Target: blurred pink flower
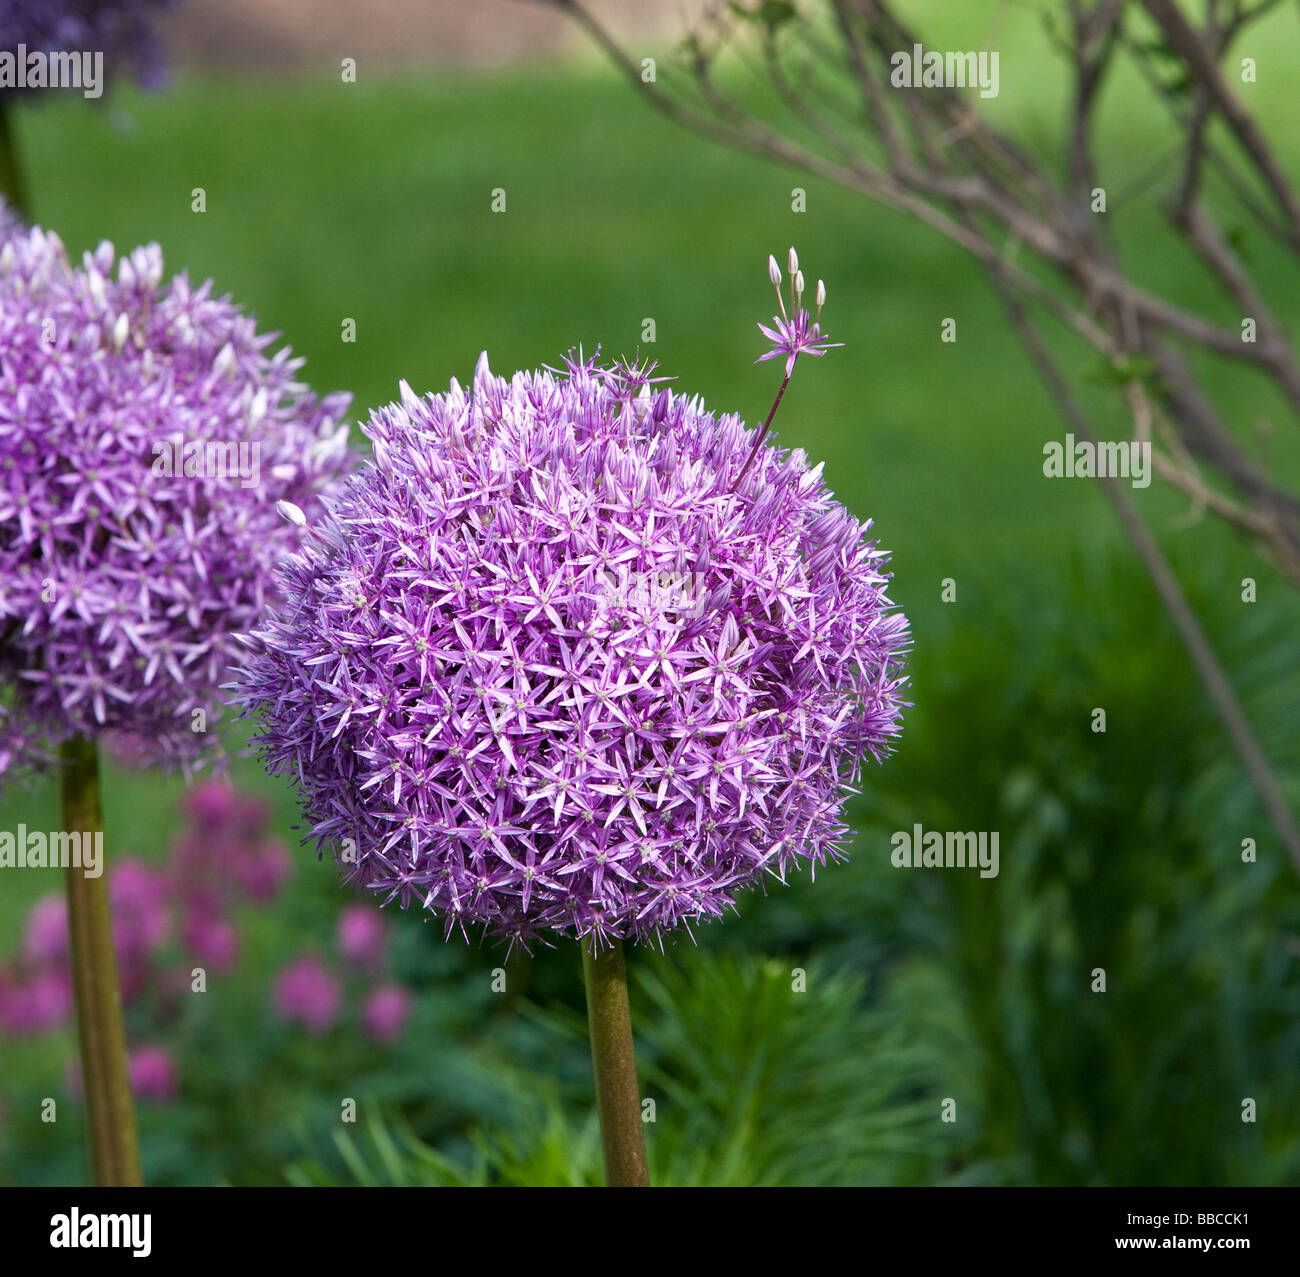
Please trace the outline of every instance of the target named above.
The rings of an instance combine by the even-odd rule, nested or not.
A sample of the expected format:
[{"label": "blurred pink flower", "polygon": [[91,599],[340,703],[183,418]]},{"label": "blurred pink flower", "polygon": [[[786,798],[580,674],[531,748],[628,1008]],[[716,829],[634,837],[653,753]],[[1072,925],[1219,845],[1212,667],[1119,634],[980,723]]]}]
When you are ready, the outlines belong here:
[{"label": "blurred pink flower", "polygon": [[337,942],[340,953],[345,960],[356,966],[373,970],[382,966],[386,941],[386,920],[372,906],[353,904],[344,907],[340,915],[337,930]]},{"label": "blurred pink flower", "polygon": [[319,1034],[328,1030],[337,1020],[342,1000],[342,989],[339,982],[316,957],[304,956],[281,972],[274,985],[273,1000],[278,1013],[287,1021],[301,1023],[310,1033]]},{"label": "blurred pink flower", "polygon": [[70,1019],[73,1006],[73,992],[68,972],[58,967],[37,972],[27,981],[17,982],[8,977],[0,977],[0,1031],[11,1037],[35,1036],[60,1027]]},{"label": "blurred pink flower", "polygon": [[237,961],[240,950],[240,936],[238,930],[233,924],[222,918],[211,916],[201,910],[189,913],[182,934],[182,942],[194,959],[218,971],[228,971]]},{"label": "blurred pink flower", "polygon": [[363,1004],[361,1015],[362,1023],[367,1033],[376,1041],[383,1044],[391,1044],[402,1035],[412,1004],[412,996],[407,989],[396,985],[386,985],[375,989],[368,994]]},{"label": "blurred pink flower", "polygon": [[[224,779],[195,784],[180,801],[187,825],[169,845],[167,860],[155,866],[130,857],[112,865],[107,876],[120,995],[124,1003],[147,999],[155,1028],[174,1022],[185,1004],[193,964],[225,972],[238,963],[243,945],[237,914],[241,904],[265,904],[276,897],[292,866],[287,846],[267,833],[270,806],[260,798],[240,796]],[[74,1004],[68,975],[69,949],[66,904],[60,892],[39,899],[28,912],[18,953],[0,965],[0,1036],[36,1035],[60,1029],[70,1018]],[[327,991],[312,998],[310,983],[290,980],[290,997],[297,987],[304,1009],[291,1013],[306,1024],[328,1026],[338,1014]],[[180,965],[168,971],[179,949]]]},{"label": "blurred pink flower", "polygon": [[216,827],[226,825],[233,817],[237,804],[235,793],[231,785],[223,781],[212,780],[196,785],[187,792],[182,800],[182,809],[200,827]]},{"label": "blurred pink flower", "polygon": [[147,735],[139,733],[111,730],[100,733],[100,741],[108,758],[117,766],[132,770],[144,769],[152,765],[156,760],[153,756],[153,746]]},{"label": "blurred pink flower", "polygon": [[175,1099],[179,1086],[178,1070],[171,1054],[164,1047],[147,1045],[135,1048],[130,1054],[129,1063],[130,1082],[133,1093],[139,1098],[166,1103]]},{"label": "blurred pink flower", "polygon": [[291,869],[291,857],[285,845],[279,839],[266,839],[254,848],[234,858],[231,867],[233,876],[244,894],[255,903],[266,904],[274,900]]},{"label": "blurred pink flower", "polygon": [[237,796],[232,821],[235,833],[244,838],[253,838],[261,834],[270,818],[270,805],[265,800],[253,797]]},{"label": "blurred pink flower", "polygon": [[117,971],[120,998],[124,1004],[129,1004],[142,995],[150,986],[154,971],[149,955],[136,948],[122,948],[119,944],[117,954]]},{"label": "blurred pink flower", "polygon": [[42,897],[35,903],[28,917],[22,950],[24,959],[30,964],[63,963],[68,953],[68,923],[66,899],[60,892]]},{"label": "blurred pink flower", "polygon": [[114,942],[120,956],[150,954],[164,940],[168,927],[167,882],[165,876],[136,859],[125,859],[109,874],[108,892],[113,913]]}]

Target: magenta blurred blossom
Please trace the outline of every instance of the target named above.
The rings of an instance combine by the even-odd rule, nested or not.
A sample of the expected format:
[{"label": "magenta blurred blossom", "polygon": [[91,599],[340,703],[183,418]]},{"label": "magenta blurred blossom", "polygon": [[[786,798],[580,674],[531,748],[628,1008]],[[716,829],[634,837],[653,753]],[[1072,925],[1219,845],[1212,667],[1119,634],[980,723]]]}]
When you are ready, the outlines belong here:
[{"label": "magenta blurred blossom", "polygon": [[147,736],[128,731],[106,731],[100,734],[100,742],[104,755],[115,765],[126,770],[140,770],[149,768],[156,760],[156,748]]},{"label": "magenta blurred blossom", "polygon": [[396,985],[385,985],[371,991],[364,1000],[361,1015],[363,1026],[372,1039],[382,1044],[390,1044],[399,1038],[405,1026],[412,1004],[412,995],[407,989]]},{"label": "magenta blurred blossom", "polygon": [[45,1034],[63,1026],[69,1019],[73,1010],[74,998],[70,977],[66,970],[51,967],[37,972],[19,983],[8,976],[0,977],[0,1029],[6,1036],[17,1038]]},{"label": "magenta blurred blossom", "polygon": [[261,798],[241,796],[237,798],[232,818],[232,827],[236,836],[247,839],[254,837],[262,831],[270,818],[270,804]]},{"label": "magenta blurred blossom", "polygon": [[119,948],[117,952],[118,982],[120,998],[124,1004],[130,1004],[147,992],[150,988],[155,969],[152,963],[152,955],[136,948]]},{"label": "magenta blurred blossom", "polygon": [[[155,1023],[172,1022],[180,1012],[188,989],[190,965],[197,963],[221,972],[233,968],[241,953],[241,934],[233,913],[241,903],[264,904],[275,897],[292,864],[284,844],[267,835],[268,806],[261,800],[237,796],[225,782],[195,786],[181,803],[190,826],[172,842],[168,861],[157,867],[130,857],[109,866],[108,889],[114,912],[114,935],[120,994],[126,1004],[148,995]],[[0,966],[0,1035],[17,1036],[53,1031],[67,1021],[72,1007],[67,973],[68,945],[66,905],[61,894],[40,898],[29,912],[18,957]],[[167,940],[175,934],[187,964],[173,971],[160,965]]]},{"label": "magenta blurred blossom", "polygon": [[161,1046],[143,1045],[131,1051],[129,1059],[129,1074],[132,1091],[139,1098],[165,1103],[174,1100],[179,1090],[178,1070],[172,1054]]},{"label": "magenta blurred blossom", "polygon": [[196,961],[217,971],[226,971],[232,968],[238,960],[241,945],[239,930],[226,919],[199,912],[192,915],[187,919],[182,931],[182,942],[189,953]]},{"label": "magenta blurred blossom", "polygon": [[62,963],[67,958],[69,942],[67,904],[64,895],[56,893],[41,897],[32,908],[27,919],[22,952],[24,960],[29,964]]},{"label": "magenta blurred blossom", "polygon": [[340,983],[318,958],[305,955],[283,971],[274,983],[273,1000],[277,1011],[286,1021],[299,1023],[312,1034],[324,1033],[336,1023],[341,1008],[343,993]]},{"label": "magenta blurred blossom", "polygon": [[230,822],[237,808],[237,801],[233,788],[229,783],[219,780],[209,780],[193,785],[180,801],[183,811],[202,831],[224,826]]},{"label": "magenta blurred blossom", "polygon": [[348,962],[358,967],[374,970],[382,966],[385,954],[387,924],[385,918],[370,905],[353,904],[345,906],[340,915],[337,930],[337,942],[340,954]]},{"label": "magenta blurred blossom", "polygon": [[266,839],[253,848],[236,855],[232,860],[231,872],[240,889],[252,902],[264,905],[274,900],[292,868],[292,860],[287,847],[279,839]]},{"label": "magenta blurred blossom", "polygon": [[124,859],[109,871],[108,892],[113,915],[113,935],[119,957],[126,955],[142,956],[153,952],[166,937],[169,927],[168,884],[164,874],[135,859]]}]

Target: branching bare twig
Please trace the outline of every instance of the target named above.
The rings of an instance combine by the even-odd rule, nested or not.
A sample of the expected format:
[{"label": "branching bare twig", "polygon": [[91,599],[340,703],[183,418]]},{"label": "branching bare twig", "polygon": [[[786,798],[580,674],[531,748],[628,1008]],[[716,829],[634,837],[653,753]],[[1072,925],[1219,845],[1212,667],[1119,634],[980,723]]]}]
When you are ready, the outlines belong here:
[{"label": "branching bare twig", "polygon": [[[1280,0],[1206,0],[1204,27],[1198,30],[1173,0],[1069,0],[1050,37],[1068,66],[1074,87],[1062,147],[1066,172],[1061,180],[983,116],[974,97],[957,87],[896,90],[890,82],[891,55],[924,43],[899,20],[889,0],[808,0],[799,14],[782,5],[717,7],[687,44],[686,84],[680,92],[641,78],[640,65],[582,0],[540,0],[571,15],[654,106],[678,122],[724,144],[823,178],[913,217],[970,253],[986,270],[1023,344],[1076,436],[1097,437],[1065,373],[1039,331],[1033,307],[1051,316],[1106,362],[1138,441],[1151,444],[1156,474],[1191,498],[1194,515],[1207,510],[1249,537],[1300,587],[1300,496],[1278,485],[1246,451],[1200,374],[1197,352],[1235,363],[1266,379],[1300,422],[1300,365],[1262,285],[1210,209],[1207,180],[1228,175],[1227,189],[1255,228],[1300,259],[1300,203],[1262,131],[1219,69],[1228,47]],[[1171,226],[1218,285],[1230,307],[1223,315],[1203,314],[1149,287],[1126,263],[1090,201],[1105,182],[1092,150],[1093,123],[1112,65],[1120,55],[1131,59],[1170,113],[1183,140],[1141,179],[1148,189],[1179,159],[1167,203]],[[1284,844],[1300,870],[1300,834],[1219,663],[1154,539],[1119,486],[1110,480],[1104,488],[1122,527],[1148,571]],[[756,32],[757,67],[789,114],[784,128],[750,111],[725,91],[715,69],[744,27]],[[828,93],[816,73],[840,75],[853,94]],[[1249,318],[1257,340],[1244,341],[1239,328]],[[1257,180],[1242,182],[1237,163]]]}]

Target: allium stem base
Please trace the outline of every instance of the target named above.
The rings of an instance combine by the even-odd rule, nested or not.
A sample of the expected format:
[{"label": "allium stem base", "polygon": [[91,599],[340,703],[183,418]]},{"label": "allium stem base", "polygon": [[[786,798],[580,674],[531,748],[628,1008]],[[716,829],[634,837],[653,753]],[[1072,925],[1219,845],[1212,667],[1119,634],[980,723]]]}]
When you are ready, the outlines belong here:
[{"label": "allium stem base", "polygon": [[[97,1187],[141,1185],[135,1114],[130,1084],[106,877],[101,861],[101,874],[93,878],[70,864],[66,872],[71,957],[94,1180]],[[62,831],[92,837],[102,830],[97,749],[94,741],[78,737],[60,748]]]},{"label": "allium stem base", "polygon": [[596,953],[589,938],[581,942],[594,1073],[607,1186],[647,1187],[649,1183],[623,948],[619,940]]}]

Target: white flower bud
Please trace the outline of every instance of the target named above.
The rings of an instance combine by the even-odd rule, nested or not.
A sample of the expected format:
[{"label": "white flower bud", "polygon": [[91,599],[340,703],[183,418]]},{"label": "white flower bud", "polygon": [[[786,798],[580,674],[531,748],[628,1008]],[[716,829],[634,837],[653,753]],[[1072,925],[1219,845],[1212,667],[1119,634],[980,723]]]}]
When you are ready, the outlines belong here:
[{"label": "white flower bud", "polygon": [[801,297],[804,291],[805,283],[803,275],[801,271],[795,271],[794,286],[796,295]]},{"label": "white flower bud", "polygon": [[769,277],[773,286],[779,288],[781,281],[781,273],[774,255],[769,255]]},{"label": "white flower bud", "polygon": [[795,248],[792,246],[789,251],[788,260],[788,265],[789,273],[793,276],[799,270],[799,266],[797,254]]},{"label": "white flower bud", "polygon": [[280,499],[276,504],[277,511],[283,518],[299,527],[305,527],[307,522],[304,513],[296,504]]},{"label": "white flower bud", "polygon": [[113,333],[113,344],[115,349],[119,351],[123,348],[129,333],[129,320],[127,315],[124,311],[119,316],[114,326]]},{"label": "white flower bud", "polygon": [[816,295],[816,304],[820,307],[824,305],[826,300],[826,289],[823,281],[819,279],[818,281]]}]

